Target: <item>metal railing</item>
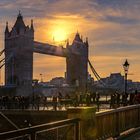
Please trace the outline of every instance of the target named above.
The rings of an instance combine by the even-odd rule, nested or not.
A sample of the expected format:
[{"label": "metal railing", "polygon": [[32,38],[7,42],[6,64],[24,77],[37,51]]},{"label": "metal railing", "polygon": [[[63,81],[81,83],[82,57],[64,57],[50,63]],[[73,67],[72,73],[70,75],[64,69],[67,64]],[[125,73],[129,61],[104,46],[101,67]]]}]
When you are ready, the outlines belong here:
[{"label": "metal railing", "polygon": [[[81,126],[79,125],[80,119],[69,119],[41,125],[31,127],[18,130],[10,131],[11,132],[0,133],[0,140],[11,139],[9,140],[14,139],[14,140],[20,137],[24,138],[28,137],[29,140],[76,140],[80,140],[80,128],[84,129],[87,127],[88,128],[89,122],[89,116],[87,117],[87,121],[86,119],[82,120]],[[96,133],[95,139],[102,140],[103,140],[110,137],[116,137],[120,135],[120,133],[121,133],[129,129],[139,127],[140,125],[140,105],[131,105],[133,106],[129,106],[108,110],[110,111],[99,112],[95,114],[95,125],[93,125],[94,129],[96,129],[95,133]],[[91,112],[91,117],[93,117],[93,112]],[[85,130],[86,131],[81,131],[83,133],[87,131]],[[86,127],[82,128],[84,126],[86,126]],[[82,122],[85,121],[84,123]]]},{"label": "metal railing", "polygon": [[[1,133],[0,134],[0,140],[16,140],[22,138],[22,139],[35,140],[45,140],[43,139],[52,140],[64,140],[70,136],[71,138],[72,136],[72,140],[80,140],[80,129],[79,127],[80,119],[76,118],[78,119],[69,119],[55,122],[39,125],[21,129],[7,132]],[[53,133],[53,137],[51,137],[48,134],[49,131]],[[74,133],[70,132],[72,129],[73,127],[73,132]],[[59,129],[63,129],[60,131],[59,131]],[[73,135],[73,136],[71,135],[72,133]],[[60,133],[58,132],[62,132]],[[52,136],[52,134],[50,135]]]},{"label": "metal railing", "polygon": [[134,128],[140,126],[140,105],[131,105],[133,106],[128,106],[119,108],[117,109],[113,109],[109,111],[100,112],[96,113],[96,127],[95,125],[97,132],[96,139],[98,139],[102,140],[109,137],[116,137],[120,135],[120,133],[121,133],[129,129]]}]

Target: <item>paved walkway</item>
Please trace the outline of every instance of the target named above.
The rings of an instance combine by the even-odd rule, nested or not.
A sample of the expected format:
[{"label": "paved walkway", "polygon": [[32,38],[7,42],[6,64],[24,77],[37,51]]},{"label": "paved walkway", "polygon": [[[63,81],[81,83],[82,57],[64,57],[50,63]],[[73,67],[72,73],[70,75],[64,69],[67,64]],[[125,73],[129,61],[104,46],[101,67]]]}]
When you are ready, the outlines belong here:
[{"label": "paved walkway", "polygon": [[140,140],[140,131],[136,133],[129,137],[124,139],[125,140]]},{"label": "paved walkway", "polygon": [[133,128],[126,131],[122,133],[121,134],[120,138],[117,139],[120,140],[140,140],[140,127],[136,128]]}]

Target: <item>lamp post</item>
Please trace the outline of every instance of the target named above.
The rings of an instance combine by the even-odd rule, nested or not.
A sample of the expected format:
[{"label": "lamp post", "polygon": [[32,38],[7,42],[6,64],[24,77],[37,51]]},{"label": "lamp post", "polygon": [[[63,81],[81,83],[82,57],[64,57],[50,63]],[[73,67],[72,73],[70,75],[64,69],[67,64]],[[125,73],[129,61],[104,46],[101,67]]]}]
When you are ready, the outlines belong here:
[{"label": "lamp post", "polygon": [[43,74],[41,72],[40,77],[40,82],[43,82],[43,76],[42,78]]},{"label": "lamp post", "polygon": [[130,65],[127,60],[127,58],[125,62],[123,65],[125,75],[124,79],[125,77],[124,81],[125,79],[125,87],[124,92],[126,96],[127,92],[127,78],[129,66]]},{"label": "lamp post", "polygon": [[76,92],[78,92],[79,86],[79,82],[78,78],[75,82]]},{"label": "lamp post", "polygon": [[35,100],[34,91],[35,81],[32,81],[32,110],[34,107]]}]

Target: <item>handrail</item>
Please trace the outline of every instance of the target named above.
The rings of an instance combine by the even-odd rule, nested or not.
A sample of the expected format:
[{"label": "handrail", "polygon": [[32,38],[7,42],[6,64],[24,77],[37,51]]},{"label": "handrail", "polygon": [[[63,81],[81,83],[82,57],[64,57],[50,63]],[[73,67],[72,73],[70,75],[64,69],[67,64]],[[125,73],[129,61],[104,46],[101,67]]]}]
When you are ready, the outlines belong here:
[{"label": "handrail", "polygon": [[[121,133],[129,129],[139,127],[140,125],[140,105],[133,105],[131,106],[127,106],[116,109],[114,109],[104,112],[100,112],[95,114],[95,125],[93,126],[96,131],[95,137],[96,140],[98,139],[103,140],[110,137],[116,137]],[[75,127],[74,132],[75,140],[79,140],[80,135],[79,131],[79,123],[80,119],[69,119],[65,120],[54,122],[48,124],[44,124],[30,127],[31,128],[25,128],[18,130],[11,131],[2,133],[0,133],[0,140],[7,139],[24,136],[31,136],[31,140],[35,140],[36,136],[37,133],[37,137],[39,133],[41,133],[47,131],[47,132],[51,130],[56,130],[67,127],[67,126],[72,127],[74,126]],[[85,119],[81,121],[85,121],[84,124],[88,123],[87,124],[87,129],[90,121]],[[80,127],[82,128],[80,130],[84,130],[83,123],[82,123]],[[85,132],[81,131],[82,135]],[[81,119],[83,119],[82,116]],[[89,119],[88,116],[87,119]]]},{"label": "handrail", "polygon": [[96,113],[96,127],[95,125],[97,132],[96,139],[100,139],[103,140],[109,137],[116,137],[120,135],[120,133],[121,133],[129,129],[139,127],[140,125],[140,105],[138,104],[139,105],[134,105],[122,107],[115,109],[110,109],[112,110]]},{"label": "handrail", "polygon": [[140,108],[140,104],[138,105],[133,105],[129,106],[121,107],[115,109],[111,109],[107,111],[96,112],[96,116],[98,117],[99,116],[108,115],[114,113],[126,111],[131,109]]},{"label": "handrail", "polygon": [[6,115],[1,112],[0,111],[0,115],[5,119],[14,127],[16,128],[14,129],[19,129],[19,127],[9,119]]},{"label": "handrail", "polygon": [[6,132],[0,133],[0,140],[14,138],[26,135],[29,134],[27,135],[31,135],[31,139],[35,139],[32,137],[35,137],[36,133],[40,131],[52,129],[50,128],[57,128],[61,126],[72,125],[72,124],[76,126],[78,132],[76,132],[77,137],[76,140],[79,140],[79,132],[78,127],[79,129],[79,123],[80,119],[78,118],[75,119],[68,119],[60,121],[49,123],[40,125],[34,126],[27,128],[25,128],[17,130],[10,131]]}]

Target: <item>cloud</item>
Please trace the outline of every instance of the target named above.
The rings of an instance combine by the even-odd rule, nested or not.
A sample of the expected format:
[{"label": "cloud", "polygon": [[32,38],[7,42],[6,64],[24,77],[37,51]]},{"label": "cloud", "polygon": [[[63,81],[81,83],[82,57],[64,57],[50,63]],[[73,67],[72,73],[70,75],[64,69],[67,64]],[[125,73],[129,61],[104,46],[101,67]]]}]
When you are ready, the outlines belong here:
[{"label": "cloud", "polygon": [[[89,38],[89,42],[90,46],[89,49],[91,61],[95,59],[95,64],[100,73],[101,73],[105,76],[109,74],[108,72],[112,72],[119,71],[118,67],[120,64],[126,57],[129,58],[132,63],[134,63],[134,69],[140,69],[139,63],[140,59],[138,56],[140,51],[140,43],[139,38],[140,34],[139,30],[140,26],[140,0],[81,0],[77,1],[73,0],[36,0],[32,1],[24,0],[0,0],[0,23],[1,21],[0,30],[0,44],[4,45],[3,41],[4,37],[3,34],[5,26],[5,23],[8,19],[10,28],[11,28],[14,23],[19,10],[21,10],[25,20],[26,24],[30,24],[30,19],[34,18],[35,34],[35,39],[44,42],[48,42],[52,43],[53,33],[52,31],[57,27],[65,27],[67,31],[67,37],[72,41],[77,30],[82,34],[84,39],[87,35]],[[35,61],[35,67],[36,69],[34,73],[36,76],[38,73],[47,71],[47,73],[51,73],[48,77],[52,77],[56,74],[63,75],[62,68],[63,70],[65,66],[65,62],[55,58],[50,58],[45,56],[41,56],[37,55]],[[140,75],[136,77],[133,74],[132,78],[140,81]],[[136,71],[136,75],[138,75],[139,71]],[[48,67],[48,70],[43,67]]]},{"label": "cloud", "polygon": [[138,20],[134,18],[127,18],[126,16],[126,18],[118,16],[119,17],[115,16],[117,17],[111,16],[107,16],[103,19],[101,20],[103,20],[116,23],[123,24],[138,24],[140,22],[139,18]]}]

